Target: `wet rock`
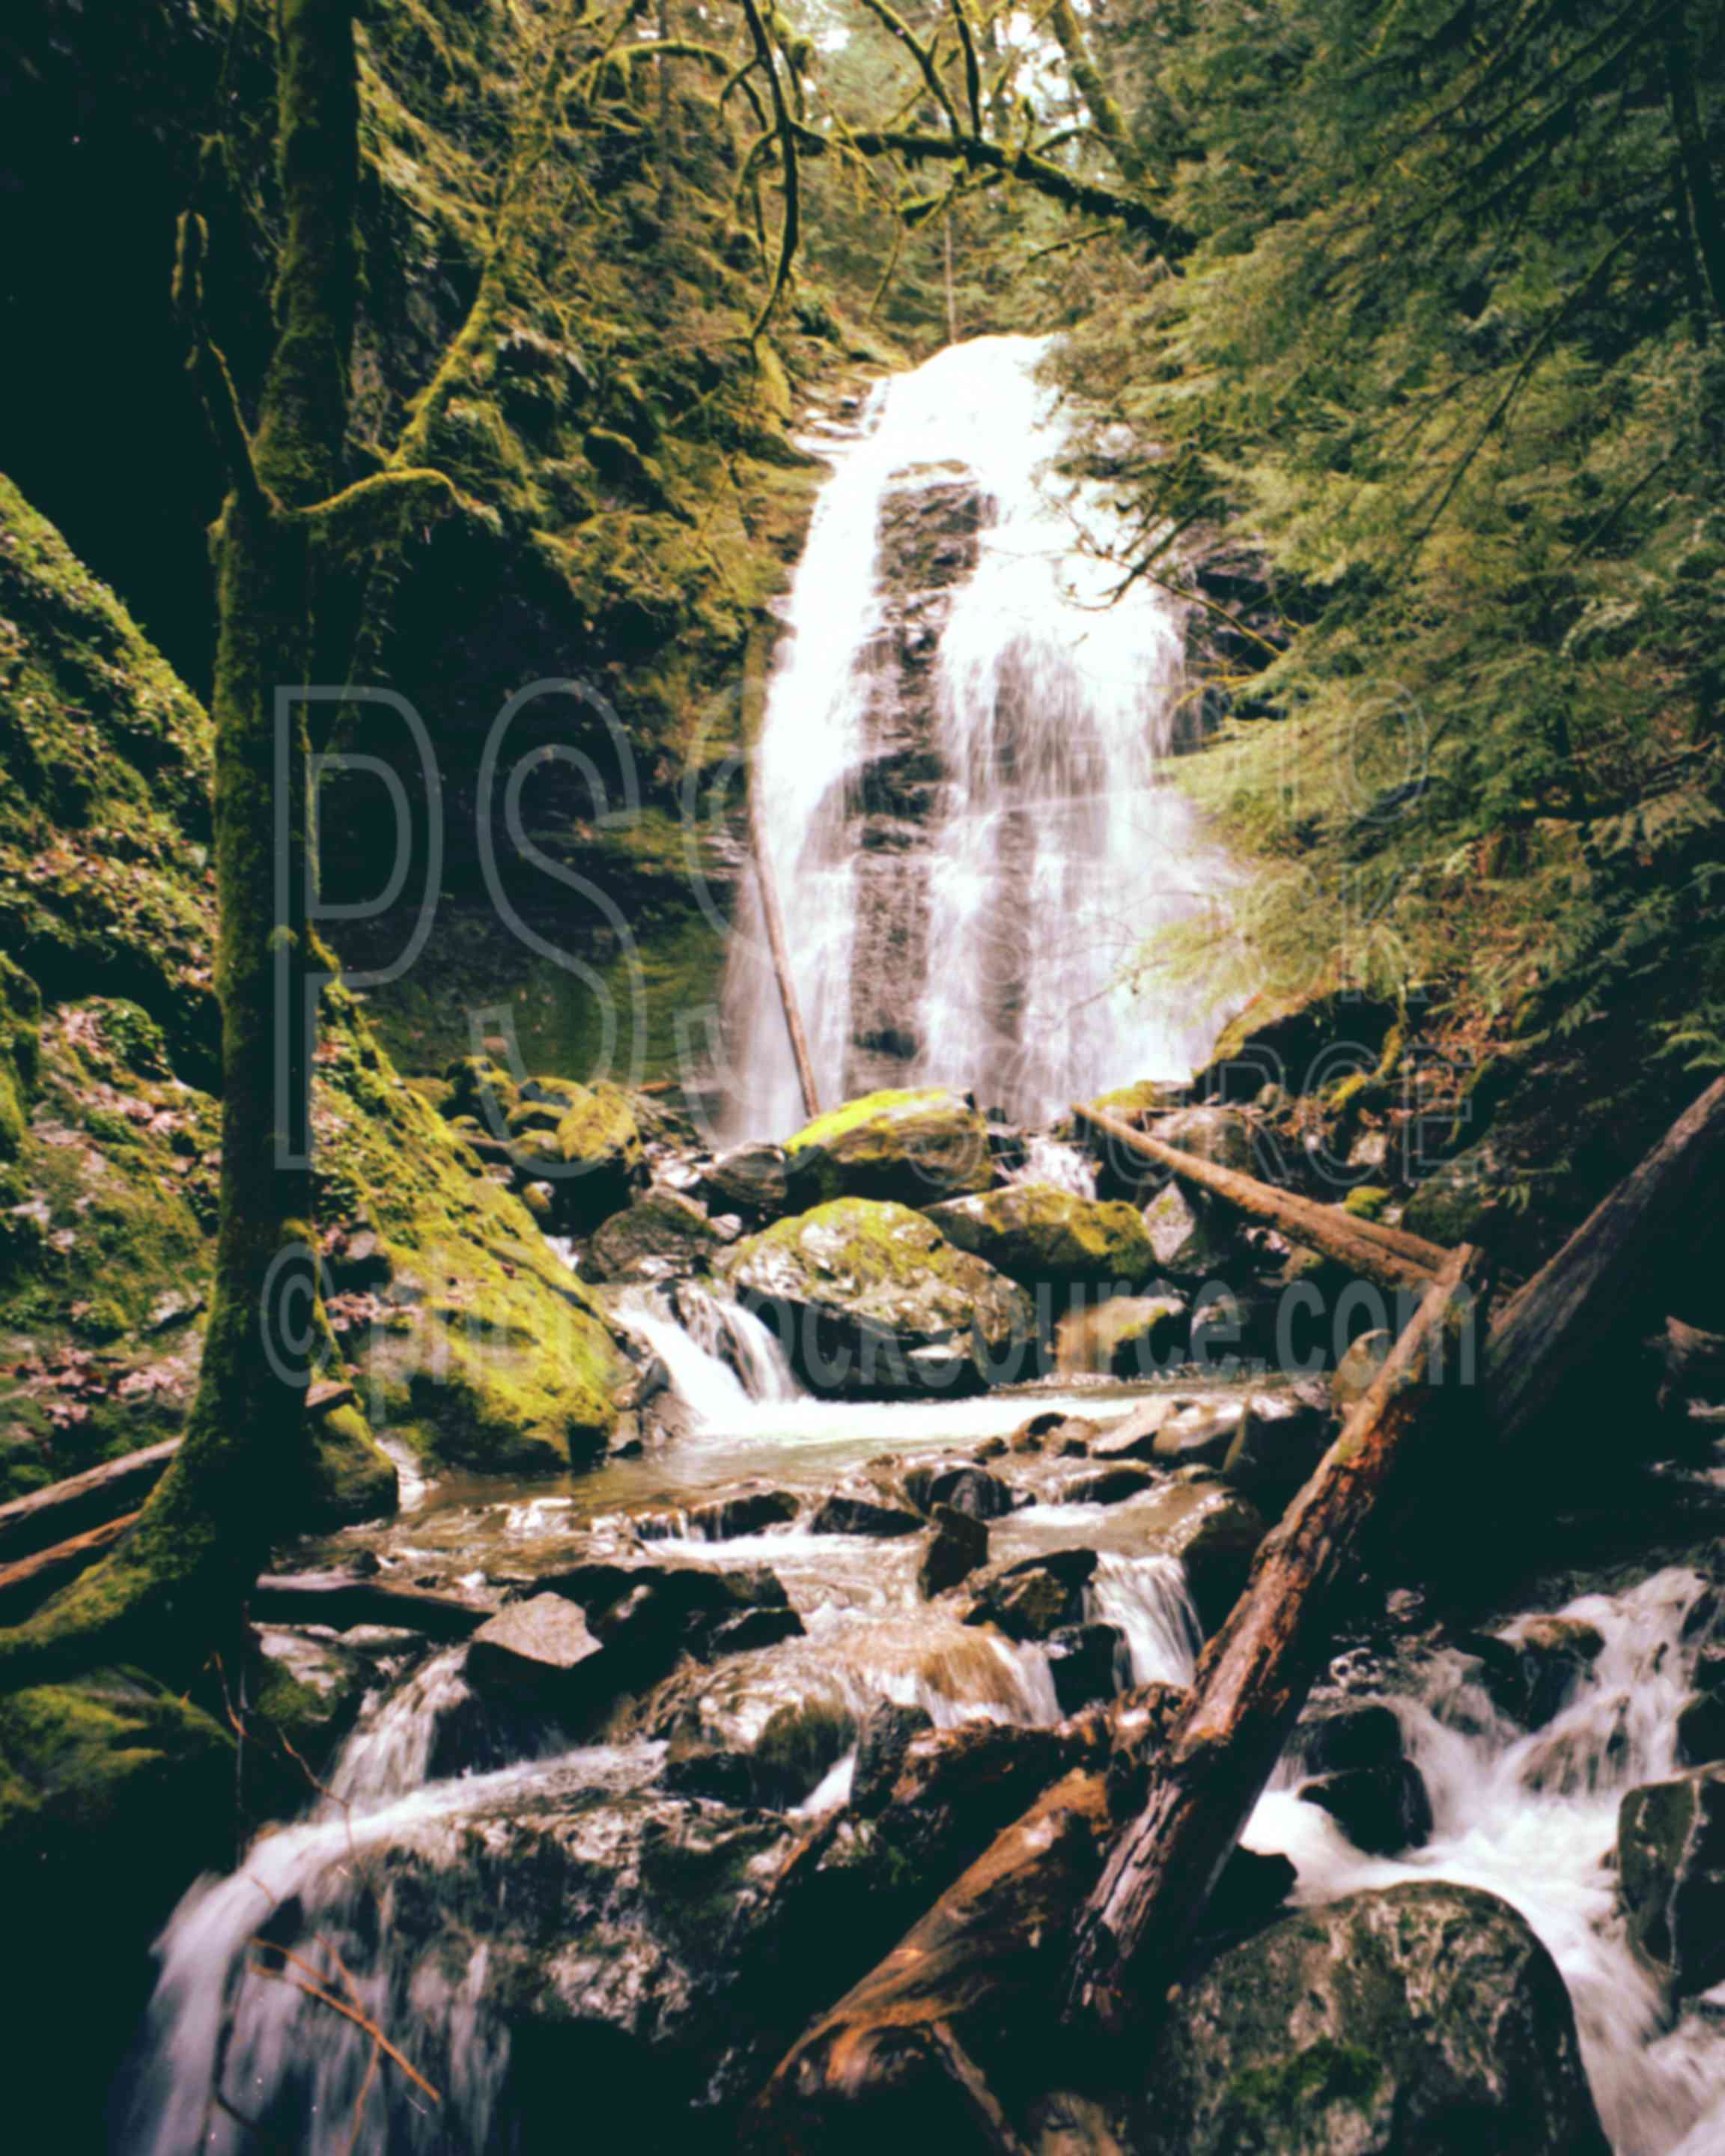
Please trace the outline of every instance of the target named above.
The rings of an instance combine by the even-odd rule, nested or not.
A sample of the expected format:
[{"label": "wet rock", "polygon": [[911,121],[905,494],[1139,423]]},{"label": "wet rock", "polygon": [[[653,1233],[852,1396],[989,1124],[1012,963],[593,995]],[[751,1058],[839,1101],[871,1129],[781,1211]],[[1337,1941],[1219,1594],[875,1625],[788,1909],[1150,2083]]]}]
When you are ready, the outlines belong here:
[{"label": "wet rock", "polygon": [[902,1479],[904,1493],[921,1510],[932,1513],[937,1507],[945,1506],[981,1522],[1004,1517],[1014,1509],[1013,1490],[1002,1479],[968,1460],[922,1464],[906,1471]]},{"label": "wet rock", "polygon": [[761,1607],[746,1609],[713,1625],[704,1641],[704,1652],[716,1656],[763,1648],[803,1635],[805,1629],[798,1612],[789,1607]]},{"label": "wet rock", "polygon": [[931,1599],[962,1582],[988,1560],[988,1532],[982,1520],[942,1504],[933,1508],[934,1529],[920,1562],[917,1577],[919,1591],[925,1599]]},{"label": "wet rock", "polygon": [[749,1804],[786,1809],[807,1797],[855,1741],[855,1717],[842,1685],[829,1673],[800,1662],[790,1668],[763,1660],[680,1671],[660,1687],[641,1711],[645,1733],[667,1742],[665,1764],[679,1775],[732,1789],[740,1786],[734,1763],[741,1761],[747,1769]]},{"label": "wet rock", "polygon": [[978,1462],[983,1463],[1004,1456],[1009,1450],[1007,1440],[1004,1437],[993,1436],[984,1440],[975,1447],[973,1456]]},{"label": "wet rock", "polygon": [[1059,1486],[1056,1501],[1065,1505],[1083,1503],[1108,1505],[1122,1502],[1140,1495],[1154,1485],[1157,1478],[1152,1468],[1133,1460],[1124,1460],[1109,1466],[1093,1468],[1070,1476]]},{"label": "wet rock", "polygon": [[928,1209],[928,1215],[948,1240],[978,1255],[1021,1285],[1065,1288],[1104,1286],[1126,1291],[1141,1286],[1155,1271],[1155,1254],[1137,1209],[1123,1201],[1101,1202],[1043,1183],[1024,1183],[942,1203]]},{"label": "wet rock", "polygon": [[553,1712],[589,1707],[601,1692],[596,1666],[604,1654],[602,1642],[593,1635],[579,1606],[558,1594],[542,1594],[510,1605],[476,1631],[466,1649],[466,1673],[470,1684],[482,1695],[493,1689],[529,1692]]},{"label": "wet rock", "polygon": [[1157,1118],[1149,1127],[1151,1134],[1163,1142],[1181,1148],[1216,1165],[1250,1175],[1260,1175],[1250,1118],[1241,1110],[1216,1104],[1185,1108]]},{"label": "wet rock", "polygon": [[945,1087],[872,1093],[818,1118],[791,1138],[786,1148],[790,1201],[800,1209],[845,1197],[922,1206],[988,1188],[993,1176],[984,1118],[970,1097]]},{"label": "wet rock", "polygon": [[1258,1932],[1275,1917],[1295,1885],[1297,1875],[1293,1863],[1280,1852],[1260,1853],[1240,1845],[1231,1853],[1205,1907],[1203,1922],[1205,1933],[1225,1934],[1230,1940]]},{"label": "wet rock", "polygon": [[1568,1997],[1551,1957],[1519,1914],[1496,1897],[1467,1887],[1417,1883],[1350,1896],[1322,1908],[1301,1911],[1220,1956],[1182,1991],[1150,2061],[1131,2143],[1137,2156],[1451,2156],[1461,2148],[1512,2156],[1607,2156],[1588,2087]]},{"label": "wet rock", "polygon": [[1483,1684],[1501,1712],[1529,1730],[1542,1727],[1565,1705],[1604,1645],[1601,1633],[1584,1620],[1546,1615],[1522,1625],[1512,1639],[1482,1635],[1466,1635],[1457,1643],[1481,1662]]},{"label": "wet rock", "polygon": [[1356,1847],[1370,1854],[1389,1856],[1425,1844],[1434,1826],[1432,1810],[1424,1778],[1412,1761],[1400,1758],[1322,1774],[1302,1786],[1301,1797],[1329,1812]]},{"label": "wet rock", "polygon": [[1188,1329],[1186,1305],[1175,1296],[1122,1296],[1068,1313],[1056,1327],[1055,1346],[1057,1365],[1063,1374],[1109,1374],[1127,1378],[1153,1377],[1183,1358]]},{"label": "wet rock", "polygon": [[719,1210],[733,1210],[761,1221],[781,1218],[789,1208],[787,1158],[782,1147],[761,1142],[742,1145],[719,1156],[705,1172],[699,1186],[701,1194]]},{"label": "wet rock", "polygon": [[1174,1414],[1163,1422],[1152,1444],[1152,1457],[1159,1464],[1171,1467],[1198,1464],[1219,1467],[1250,1419],[1250,1409],[1245,1401],[1237,1401],[1215,1409],[1200,1404]]},{"label": "wet rock", "polygon": [[1138,1548],[1180,1558],[1185,1568],[1189,1589],[1206,1635],[1219,1629],[1244,1585],[1254,1556],[1267,1529],[1260,1513],[1237,1491],[1199,1468],[1178,1471],[1178,1476],[1201,1478],[1186,1481],[1169,1477],[1132,1504],[1130,1517],[1142,1536]]},{"label": "wet rock", "polygon": [[845,1198],[775,1224],[726,1251],[718,1268],[733,1291],[770,1317],[806,1383],[816,1393],[870,1397],[950,1395],[1005,1379],[1030,1348],[1034,1312],[1024,1292],[980,1260],[947,1242],[925,1217],[898,1204]]},{"label": "wet rock", "polygon": [[1096,1569],[1098,1559],[1095,1550],[1079,1548],[1050,1552],[1008,1564],[986,1579],[963,1614],[963,1622],[973,1625],[991,1623],[1014,1640],[1047,1639],[1057,1630],[1083,1622],[1085,1589]]},{"label": "wet rock", "polygon": [[1086,1707],[1112,1697],[1116,1691],[1117,1658],[1125,1637],[1116,1625],[1096,1622],[1060,1628],[1047,1636],[1047,1652],[1056,1699],[1064,1714],[1074,1714]]},{"label": "wet rock", "polygon": [[687,1537],[708,1541],[726,1541],[760,1532],[768,1527],[793,1520],[799,1508],[797,1499],[789,1492],[765,1485],[755,1485],[701,1503],[681,1512],[637,1516],[633,1522],[636,1532],[646,1540]]},{"label": "wet rock", "polygon": [[1620,1891],[1633,1947],[1678,1997],[1698,1995],[1725,1978],[1725,1768],[1706,1767],[1668,1780],[1630,1789],[1620,1807],[1618,1840]]},{"label": "wet rock", "polygon": [[1334,1425],[1326,1403],[1272,1394],[1254,1395],[1221,1463],[1224,1477],[1269,1516],[1279,1514],[1317,1469],[1332,1436]]},{"label": "wet rock", "polygon": [[724,1245],[701,1205],[674,1189],[656,1184],[603,1223],[587,1245],[584,1272],[594,1279],[614,1281],[659,1280],[693,1270],[706,1263]]},{"label": "wet rock", "polygon": [[1677,1758],[1681,1763],[1690,1766],[1703,1766],[1725,1761],[1725,1699],[1717,1692],[1697,1692],[1691,1694],[1679,1711],[1676,1724]]},{"label": "wet rock", "polygon": [[1173,1415],[1198,1404],[1188,1399],[1162,1398],[1147,1400],[1091,1441],[1091,1455],[1099,1460],[1138,1460],[1148,1462],[1154,1455],[1155,1440],[1164,1423]]},{"label": "wet rock", "polygon": [[1058,1410],[1044,1410],[1025,1419],[1001,1445],[1001,1449],[1019,1453],[1055,1452],[1073,1439],[1086,1445],[1094,1435],[1095,1426],[1081,1418],[1069,1416]]},{"label": "wet rock", "polygon": [[[616,1561],[597,1558],[541,1577],[536,1585],[579,1606],[593,1633],[608,1650],[603,1668],[613,1693],[651,1683],[685,1653],[699,1656],[730,1650],[717,1645],[720,1629],[744,1613],[763,1610],[793,1614],[783,1584],[768,1568],[731,1568]],[[778,1616],[776,1629],[788,1635],[785,1614]]]},{"label": "wet rock", "polygon": [[809,1522],[809,1532],[888,1538],[920,1532],[925,1523],[918,1514],[880,1504],[866,1498],[836,1491],[824,1499]]},{"label": "wet rock", "polygon": [[912,1739],[935,1727],[927,1709],[885,1700],[870,1710],[859,1732],[850,1804],[852,1812],[865,1816],[879,1810],[887,1803]]},{"label": "wet rock", "polygon": [[1341,1706],[1301,1724],[1298,1734],[1301,1757],[1309,1771],[1317,1774],[1339,1774],[1394,1763],[1403,1756],[1402,1726],[1393,1709],[1380,1702]]}]

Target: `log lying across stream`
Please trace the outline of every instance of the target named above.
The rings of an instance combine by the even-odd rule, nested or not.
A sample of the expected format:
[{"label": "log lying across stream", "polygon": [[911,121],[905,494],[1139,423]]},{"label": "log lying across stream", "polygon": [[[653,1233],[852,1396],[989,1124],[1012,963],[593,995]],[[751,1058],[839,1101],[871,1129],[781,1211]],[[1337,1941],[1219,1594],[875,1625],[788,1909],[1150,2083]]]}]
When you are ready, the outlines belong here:
[{"label": "log lying across stream", "polygon": [[1213,1163],[1133,1128],[1106,1113],[1077,1106],[1073,1111],[1077,1121],[1217,1197],[1248,1218],[1274,1229],[1389,1290],[1423,1291],[1450,1258],[1450,1252],[1404,1230],[1357,1218],[1341,1210]]},{"label": "log lying across stream", "polygon": [[1311,1480],[1258,1552],[1246,1587],[1199,1662],[1189,1703],[1153,1769],[1144,1809],[1117,1846],[1076,1929],[1067,2005],[1071,2015],[1118,2034],[1159,1997],[1185,1954],[1193,1928],[1328,1656],[1337,1590],[1360,1569],[1394,1515],[1395,1489],[1414,1451],[1435,1435],[1445,1412],[1465,1400],[1482,1360],[1473,1343],[1484,1268],[1481,1253],[1463,1245],[1439,1277]]}]

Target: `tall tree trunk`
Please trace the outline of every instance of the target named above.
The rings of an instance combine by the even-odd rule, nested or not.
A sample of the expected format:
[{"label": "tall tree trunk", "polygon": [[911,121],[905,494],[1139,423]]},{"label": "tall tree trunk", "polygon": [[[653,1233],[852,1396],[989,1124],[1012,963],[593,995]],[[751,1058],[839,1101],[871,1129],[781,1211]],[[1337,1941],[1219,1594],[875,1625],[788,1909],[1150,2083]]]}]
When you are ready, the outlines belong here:
[{"label": "tall tree trunk", "polygon": [[1066,59],[1069,72],[1096,133],[1129,184],[1137,184],[1143,177],[1143,164],[1122,113],[1091,51],[1084,29],[1069,0],[1055,0],[1049,22]]},{"label": "tall tree trunk", "polygon": [[1693,61],[1684,0],[1676,0],[1669,13],[1664,57],[1667,92],[1683,177],[1694,244],[1707,279],[1715,315],[1725,321],[1725,228],[1695,90]]},{"label": "tall tree trunk", "polygon": [[303,722],[278,718],[280,694],[306,681],[311,639],[313,521],[304,513],[340,485],[357,268],[358,98],[352,0],[280,0],[277,13],[279,162],[286,228],[275,300],[278,334],[249,443],[220,356],[194,344],[194,361],[233,482],[217,530],[218,635],[213,690],[215,868],[219,919],[216,970],[223,1040],[222,1170],[216,1272],[199,1384],[183,1445],[121,1546],[0,1645],[0,1678],[13,1683],[76,1671],[116,1656],[173,1676],[195,1667],[259,1567],[308,1459],[305,1395],[313,1347],[324,1327],[310,1223],[306,744]]}]

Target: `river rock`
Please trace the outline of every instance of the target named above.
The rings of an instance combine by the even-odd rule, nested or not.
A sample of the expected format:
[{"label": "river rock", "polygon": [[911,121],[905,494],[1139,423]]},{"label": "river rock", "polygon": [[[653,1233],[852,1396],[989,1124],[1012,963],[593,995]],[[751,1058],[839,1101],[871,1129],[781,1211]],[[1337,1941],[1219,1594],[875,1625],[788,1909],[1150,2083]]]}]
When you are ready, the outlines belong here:
[{"label": "river rock", "polygon": [[788,1491],[760,1483],[743,1486],[682,1511],[635,1516],[631,1522],[636,1533],[644,1540],[685,1538],[720,1542],[756,1534],[769,1527],[794,1520],[799,1509],[798,1499]]},{"label": "river rock", "polygon": [[782,1217],[789,1207],[788,1161],[783,1149],[777,1145],[758,1142],[746,1143],[722,1153],[705,1170],[698,1185],[701,1196],[720,1210],[732,1210],[762,1222]]},{"label": "river rock", "polygon": [[1109,1374],[1129,1378],[1154,1377],[1183,1359],[1187,1338],[1187,1309],[1181,1299],[1169,1296],[1149,1297],[1122,1296],[1111,1298],[1087,1309],[1076,1309],[1060,1319],[1055,1333],[1056,1362],[1063,1375]]},{"label": "river rock", "polygon": [[[1087,1450],[1096,1427],[1082,1418],[1070,1416],[1058,1410],[1045,1410],[1029,1417],[1004,1440],[999,1440],[1000,1450],[1021,1454],[1045,1452],[1058,1456],[1070,1450],[1079,1453]],[[978,1447],[976,1457],[985,1457],[984,1447]]]},{"label": "river rock", "polygon": [[701,1205],[676,1190],[655,1184],[603,1223],[588,1245],[583,1272],[596,1279],[613,1281],[658,1280],[694,1270],[707,1263],[725,1242]]},{"label": "river rock", "polygon": [[1250,1408],[1245,1401],[1235,1401],[1216,1409],[1200,1404],[1178,1412],[1162,1421],[1152,1445],[1152,1456],[1158,1464],[1171,1467],[1200,1464],[1219,1468],[1250,1418]]},{"label": "river rock", "polygon": [[1250,1118],[1240,1109],[1216,1104],[1184,1108],[1157,1118],[1149,1126],[1150,1134],[1164,1143],[1178,1147],[1214,1164],[1250,1176],[1260,1177]]},{"label": "river rock", "polygon": [[1484,1686],[1502,1713],[1529,1730],[1544,1727],[1568,1701],[1604,1646],[1603,1635],[1585,1620],[1549,1614],[1529,1620],[1518,1627],[1513,1638],[1482,1635],[1466,1635],[1458,1643],[1481,1662]]},{"label": "river rock", "polygon": [[1680,1710],[1676,1720],[1676,1748],[1679,1762],[1690,1766],[1702,1766],[1725,1761],[1725,1699],[1716,1691],[1692,1692]]},{"label": "river rock", "polygon": [[[732,1291],[769,1316],[804,1381],[817,1393],[870,1397],[927,1397],[932,1390],[968,1391],[1016,1373],[1034,1339],[1034,1312],[1024,1292],[981,1260],[947,1242],[925,1217],[900,1204],[846,1197],[778,1223],[734,1246],[718,1267]],[[947,1383],[918,1354],[932,1348],[948,1359]]]},{"label": "river rock", "polygon": [[1026,1183],[950,1200],[928,1209],[928,1215],[951,1242],[978,1255],[1021,1285],[1055,1288],[1111,1286],[1124,1291],[1141,1286],[1155,1271],[1155,1254],[1137,1209],[1122,1201],[1101,1202],[1043,1183]]},{"label": "river rock", "polygon": [[925,1522],[917,1513],[893,1507],[855,1494],[838,1491],[825,1497],[808,1525],[810,1533],[890,1538],[920,1532]]},{"label": "river rock", "polygon": [[849,1804],[853,1813],[866,1817],[886,1806],[912,1739],[935,1727],[927,1708],[883,1700],[869,1711],[859,1731]]},{"label": "river rock", "polygon": [[1154,1485],[1158,1478],[1153,1470],[1136,1460],[1126,1460],[1107,1466],[1086,1469],[1060,1482],[1055,1496],[1057,1503],[1113,1505],[1142,1495]]},{"label": "river rock", "polygon": [[607,1081],[591,1087],[565,1081],[529,1081],[521,1090],[521,1101],[510,1115],[511,1153],[518,1174],[528,1181],[548,1179],[553,1188],[556,1216],[578,1233],[593,1228],[627,1204],[634,1189],[646,1178],[645,1158],[641,1137],[626,1092]]},{"label": "river rock", "polygon": [[1046,1640],[1056,1630],[1083,1621],[1085,1589],[1097,1568],[1097,1553],[1089,1548],[1072,1548],[1050,1552],[1005,1564],[983,1583],[963,1614],[963,1622],[973,1625],[991,1623],[1014,1640]]},{"label": "river rock", "polygon": [[1391,1856],[1425,1844],[1434,1827],[1432,1809],[1423,1776],[1411,1760],[1398,1759],[1325,1774],[1307,1783],[1299,1792],[1301,1799],[1321,1807],[1333,1816],[1354,1846],[1372,1855]]},{"label": "river rock", "polygon": [[1105,1622],[1095,1622],[1059,1628],[1049,1635],[1046,1643],[1050,1670],[1058,1704],[1064,1714],[1071,1715],[1115,1696],[1117,1656],[1125,1638],[1118,1627]]},{"label": "river rock", "polygon": [[989,1533],[982,1519],[942,1504],[933,1507],[934,1529],[919,1563],[918,1588],[924,1599],[931,1599],[962,1582],[987,1561]]},{"label": "river rock", "polygon": [[1276,1394],[1254,1394],[1221,1463],[1225,1478],[1269,1516],[1278,1515],[1317,1470],[1333,1434],[1334,1423],[1319,1388],[1317,1399]]},{"label": "river rock", "polygon": [[587,1708],[598,1697],[601,1689],[596,1666],[604,1656],[602,1642],[593,1635],[579,1606],[558,1594],[542,1594],[508,1606],[475,1632],[466,1650],[465,1671],[470,1684],[482,1695],[495,1688],[530,1691],[552,1712]]},{"label": "river rock", "polygon": [[871,1093],[815,1119],[789,1140],[786,1147],[790,1202],[801,1209],[847,1196],[922,1207],[990,1187],[993,1173],[985,1118],[969,1096],[942,1086]]},{"label": "river rock", "polygon": [[1401,1724],[1393,1708],[1380,1701],[1346,1704],[1317,1713],[1301,1723],[1296,1733],[1300,1757],[1311,1773],[1322,1775],[1367,1769],[1394,1763],[1404,1755]]},{"label": "river rock", "polygon": [[1201,1470],[1182,1470],[1178,1476],[1161,1479],[1143,1497],[1133,1501],[1115,1517],[1130,1521],[1138,1551],[1178,1557],[1185,1567],[1188,1587],[1204,1631],[1209,1635],[1219,1628],[1244,1585],[1254,1556],[1267,1529],[1261,1514],[1240,1492]]},{"label": "river rock", "polygon": [[1725,1979],[1725,1768],[1710,1766],[1629,1791],[1620,1808],[1618,1843],[1620,1889],[1632,1944],[1642,1959],[1665,1979],[1675,1996],[1695,1996]]},{"label": "river rock", "polygon": [[1014,1493],[1004,1480],[970,1460],[958,1460],[920,1464],[904,1472],[901,1486],[909,1502],[927,1513],[943,1505],[981,1522],[1003,1517],[1014,1509]]},{"label": "river rock", "polygon": [[1131,2143],[1139,2156],[1609,2156],[1584,2072],[1570,2000],[1550,1955],[1518,1913],[1497,1897],[1468,1887],[1415,1883],[1358,1894],[1289,1917],[1220,1956],[1183,1989],[1152,2056]]},{"label": "river rock", "polygon": [[1145,1401],[1092,1440],[1090,1449],[1092,1458],[1101,1460],[1139,1460],[1147,1461],[1153,1457],[1155,1441],[1163,1424],[1171,1415],[1194,1404],[1191,1402],[1164,1397]]},{"label": "river rock", "polygon": [[746,1774],[747,1802],[783,1810],[803,1799],[855,1741],[855,1717],[843,1684],[834,1674],[799,1656],[787,1666],[773,1657],[725,1662],[709,1669],[685,1666],[659,1687],[641,1712],[645,1734],[666,1742],[666,1784],[732,1801]]}]

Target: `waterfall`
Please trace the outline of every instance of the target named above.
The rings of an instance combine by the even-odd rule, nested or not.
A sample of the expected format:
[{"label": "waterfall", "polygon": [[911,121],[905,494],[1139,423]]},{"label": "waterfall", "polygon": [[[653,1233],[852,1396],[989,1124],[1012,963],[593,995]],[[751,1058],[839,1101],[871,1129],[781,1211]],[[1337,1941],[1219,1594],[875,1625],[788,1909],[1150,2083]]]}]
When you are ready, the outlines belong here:
[{"label": "waterfall", "polygon": [[[1214,1032],[1208,997],[1135,990],[1130,971],[1161,932],[1200,912],[1227,878],[1184,798],[1158,768],[1176,732],[1183,624],[1179,604],[1145,581],[1110,603],[1122,572],[1104,552],[1118,536],[1095,488],[1055,473],[1067,423],[1037,376],[1048,340],[994,336],[952,347],[875,392],[861,438],[837,454],[789,598],[789,637],[772,684],[752,780],[790,932],[793,970],[823,1100],[832,1102],[880,1086],[949,1081],[1029,1122],[1106,1086],[1147,1077],[1186,1078]],[[742,1096],[729,1106],[736,1131],[779,1135],[802,1120],[785,1029],[752,893],[742,907],[726,987],[727,1019]]]},{"label": "waterfall", "polygon": [[618,1322],[658,1356],[696,1430],[717,1427],[734,1430],[747,1425],[752,1405],[783,1404],[798,1398],[799,1391],[780,1342],[757,1315],[734,1301],[718,1296],[693,1281],[685,1281],[672,1292],[651,1289],[628,1290],[619,1298],[613,1312]]}]

